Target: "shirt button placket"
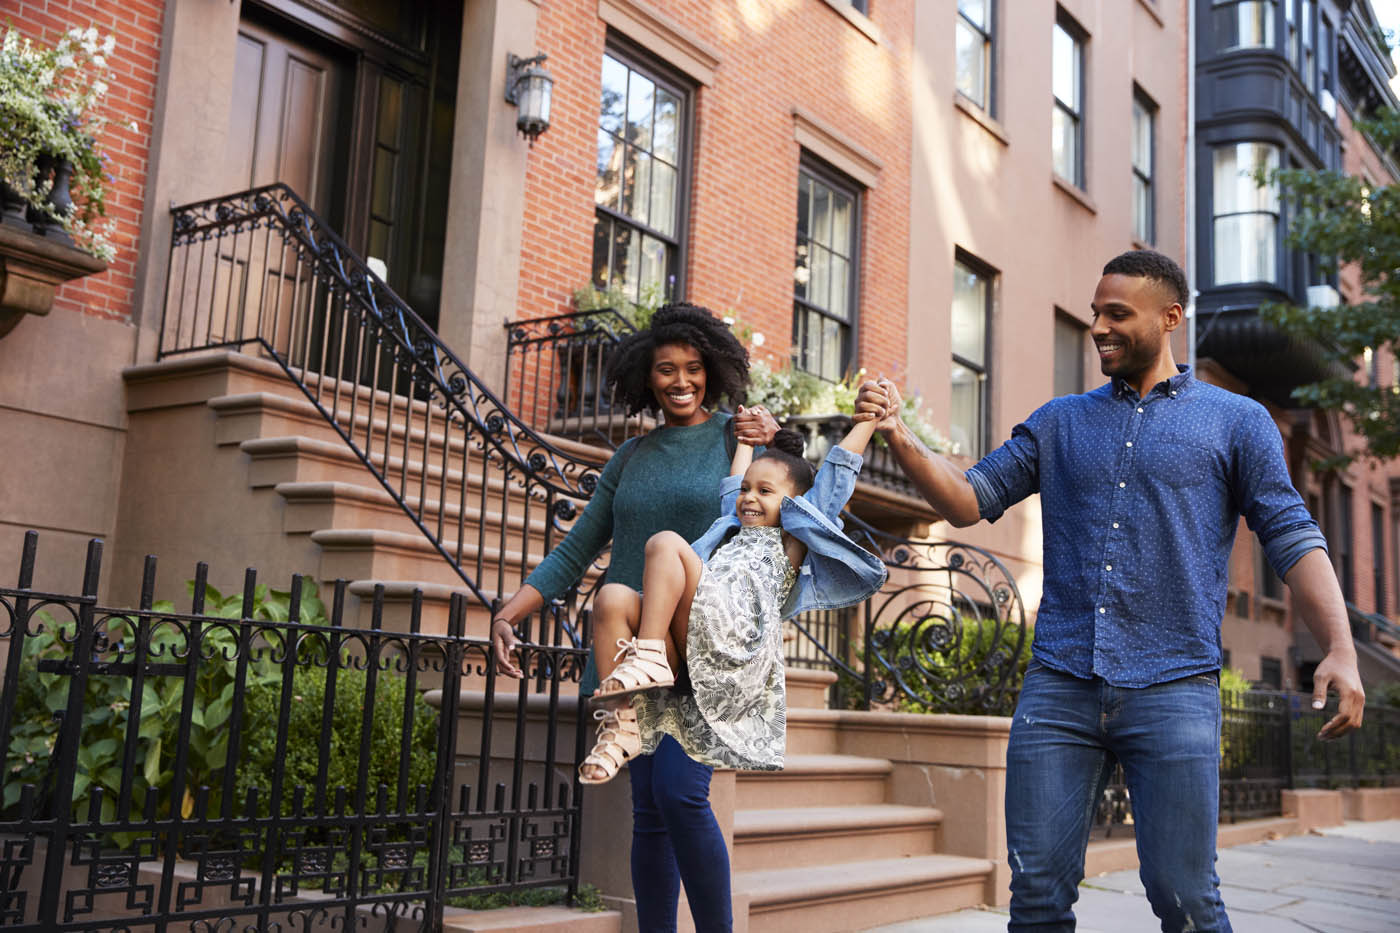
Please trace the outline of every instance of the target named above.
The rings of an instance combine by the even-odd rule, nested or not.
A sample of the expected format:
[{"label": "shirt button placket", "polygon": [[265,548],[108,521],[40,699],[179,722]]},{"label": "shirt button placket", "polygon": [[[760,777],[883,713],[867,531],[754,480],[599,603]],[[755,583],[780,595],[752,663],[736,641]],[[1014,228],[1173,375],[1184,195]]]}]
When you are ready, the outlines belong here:
[{"label": "shirt button placket", "polygon": [[[1135,441],[1139,438],[1145,411],[1143,400],[1139,400],[1134,406],[1134,412],[1129,415],[1119,477],[1114,494],[1111,498],[1111,514],[1123,515],[1126,499],[1127,481],[1131,475],[1136,453]],[[1113,562],[1118,536],[1110,532],[1106,537],[1097,610],[1097,615],[1106,616],[1110,593]],[[1094,625],[1094,671],[1101,671],[1099,648],[1100,638],[1099,625]],[[1120,521],[1112,521],[1111,526],[1113,531],[1120,530]]]}]

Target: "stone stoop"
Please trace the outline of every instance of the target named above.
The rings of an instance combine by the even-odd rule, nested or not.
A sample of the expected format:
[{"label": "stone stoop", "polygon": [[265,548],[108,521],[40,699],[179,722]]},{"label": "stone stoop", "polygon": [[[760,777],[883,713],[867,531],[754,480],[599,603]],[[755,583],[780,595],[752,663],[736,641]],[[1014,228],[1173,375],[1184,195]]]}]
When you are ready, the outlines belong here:
[{"label": "stone stoop", "polygon": [[[219,352],[130,367],[125,373],[133,450],[143,464],[178,462],[169,475],[123,478],[147,502],[174,486],[193,500],[216,500],[204,522],[173,503],[156,506],[175,520],[165,521],[136,512],[118,523],[122,551],[155,553],[178,561],[186,554],[210,560],[213,580],[231,579],[249,564],[258,568],[261,580],[282,589],[293,571],[310,574],[327,597],[334,579],[350,580],[346,620],[368,628],[375,585],[384,586],[384,629],[408,630],[414,588],[422,588],[422,631],[445,633],[452,593],[467,590],[464,582],[335,430],[275,363],[243,353]],[[416,426],[406,437],[401,421],[405,400],[363,390],[341,389],[337,425],[361,442],[372,436],[370,461],[404,489],[408,504],[430,530],[443,521],[444,546],[473,574],[485,599],[509,596],[543,557],[548,523],[544,508],[513,483],[501,508],[504,483],[497,472],[482,481],[479,455],[465,461],[462,436],[455,432],[445,448],[441,433]],[[467,634],[485,636],[489,623],[489,610],[468,594]],[[564,440],[551,439],[568,453],[605,459],[605,453]],[[529,553],[523,560],[518,545],[522,532],[528,533]],[[322,389],[328,401],[337,390],[330,384]],[[461,537],[450,530],[463,520]]]},{"label": "stone stoop", "polygon": [[987,879],[994,865],[987,860],[939,854],[943,814],[938,808],[891,803],[894,764],[886,759],[838,753],[839,712],[825,709],[826,691],[836,678],[829,672],[788,668],[788,754],[783,772],[741,772],[737,775],[733,821],[733,888],[748,905],[748,929],[757,933],[816,933],[857,929],[958,910],[984,902]]},{"label": "stone stoop", "polygon": [[622,916],[619,911],[610,910],[590,912],[561,906],[544,907],[517,907],[478,911],[446,907],[442,929],[443,933],[622,933]]}]

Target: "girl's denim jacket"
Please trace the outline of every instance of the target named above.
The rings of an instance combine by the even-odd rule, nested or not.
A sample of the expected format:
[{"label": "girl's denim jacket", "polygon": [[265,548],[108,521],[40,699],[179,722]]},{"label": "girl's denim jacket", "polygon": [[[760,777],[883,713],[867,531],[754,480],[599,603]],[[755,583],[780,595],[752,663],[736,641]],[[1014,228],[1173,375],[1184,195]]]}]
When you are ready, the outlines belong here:
[{"label": "girl's denim jacket", "polygon": [[[780,508],[780,526],[807,546],[807,554],[782,609],[783,620],[808,610],[838,608],[859,603],[878,591],[888,576],[883,560],[861,547],[843,533],[840,513],[850,498],[864,458],[841,447],[832,446],[810,489],[799,498],[785,497]],[[735,510],[742,476],[729,476],[721,481],[721,515],[692,546],[705,562],[741,525]]]}]

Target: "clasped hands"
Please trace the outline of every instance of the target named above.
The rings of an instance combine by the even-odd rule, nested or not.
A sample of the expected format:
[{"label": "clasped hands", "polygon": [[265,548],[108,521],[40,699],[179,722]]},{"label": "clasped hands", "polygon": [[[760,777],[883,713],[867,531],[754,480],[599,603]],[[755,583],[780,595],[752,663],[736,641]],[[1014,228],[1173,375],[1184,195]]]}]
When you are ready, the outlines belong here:
[{"label": "clasped hands", "polygon": [[853,409],[852,420],[857,423],[875,420],[877,430],[883,432],[895,429],[899,425],[902,400],[899,390],[892,381],[884,377],[880,377],[873,380],[866,380],[860,385]]}]

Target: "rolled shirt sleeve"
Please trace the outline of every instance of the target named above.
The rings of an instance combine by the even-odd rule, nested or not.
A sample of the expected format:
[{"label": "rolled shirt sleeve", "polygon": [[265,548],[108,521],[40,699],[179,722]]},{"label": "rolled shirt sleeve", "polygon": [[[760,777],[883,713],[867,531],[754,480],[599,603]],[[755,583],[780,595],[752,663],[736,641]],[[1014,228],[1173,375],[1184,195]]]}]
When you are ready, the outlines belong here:
[{"label": "rolled shirt sleeve", "polygon": [[981,519],[991,522],[996,521],[1008,508],[1039,491],[1039,447],[1036,437],[1040,426],[1048,417],[1044,406],[1013,429],[1011,438],[966,471],[965,476],[975,491]]},{"label": "rolled shirt sleeve", "polygon": [[1237,423],[1232,451],[1236,461],[1233,472],[1235,480],[1233,494],[1250,530],[1257,535],[1275,572],[1282,579],[1302,555],[1316,548],[1326,549],[1326,541],[1315,519],[1307,510],[1288,473],[1281,435],[1265,409],[1255,404]]}]

